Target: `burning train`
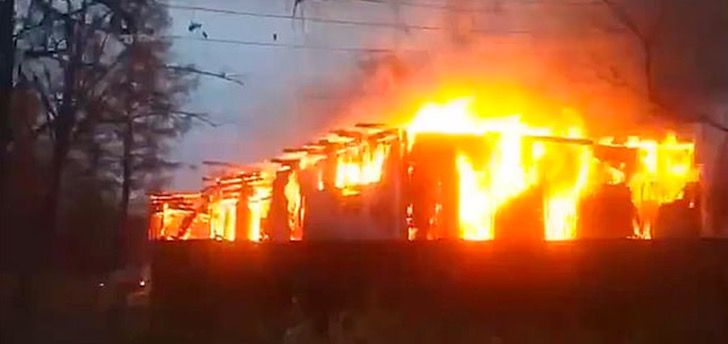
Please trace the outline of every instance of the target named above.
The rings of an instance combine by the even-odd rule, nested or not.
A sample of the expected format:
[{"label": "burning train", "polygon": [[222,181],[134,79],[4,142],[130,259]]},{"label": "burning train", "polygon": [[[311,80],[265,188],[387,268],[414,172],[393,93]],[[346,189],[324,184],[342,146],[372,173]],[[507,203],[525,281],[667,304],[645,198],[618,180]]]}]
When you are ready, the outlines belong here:
[{"label": "burning train", "polygon": [[697,236],[700,228],[699,185],[700,178],[693,141],[668,132],[655,136],[589,137],[578,119],[578,114],[568,109],[544,122],[542,117],[516,114],[504,116],[473,97],[461,97],[437,103],[425,103],[406,123],[399,125],[359,124],[350,129],[334,131],[299,148],[285,149],[281,155],[263,164],[244,168],[231,168],[219,175],[205,178],[203,190],[195,193],[159,193],[150,195],[150,238],[154,240],[209,240],[271,242],[342,239],[431,240],[444,239],[485,240],[565,240],[599,238],[627,238],[642,239]]}]

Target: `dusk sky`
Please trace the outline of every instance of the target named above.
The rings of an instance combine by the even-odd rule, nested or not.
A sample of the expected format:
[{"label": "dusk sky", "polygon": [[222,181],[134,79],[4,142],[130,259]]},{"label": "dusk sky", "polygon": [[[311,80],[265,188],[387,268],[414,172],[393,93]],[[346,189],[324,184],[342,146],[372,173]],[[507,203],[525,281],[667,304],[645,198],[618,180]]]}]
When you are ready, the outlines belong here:
[{"label": "dusk sky", "polygon": [[[245,87],[213,78],[201,78],[199,86],[193,93],[189,104],[191,108],[210,113],[215,121],[224,125],[214,128],[199,125],[183,138],[176,148],[174,157],[184,163],[198,165],[197,169],[182,169],[176,172],[173,187],[181,189],[192,189],[198,187],[204,171],[201,161],[210,160],[249,163],[273,156],[287,145],[299,143],[325,128],[315,128],[319,122],[298,115],[296,105],[299,88],[307,84],[336,82],[337,75],[343,79],[359,57],[358,48],[377,47],[391,48],[391,43],[383,38],[396,36],[398,31],[392,27],[376,27],[304,21],[281,18],[259,17],[173,7],[170,11],[174,21],[169,34],[180,37],[173,40],[174,58],[181,63],[194,63],[201,69],[235,74],[245,82]],[[304,7],[306,16],[358,21],[394,22],[392,7],[388,5],[358,1],[330,2],[315,2]],[[186,1],[174,0],[170,4],[266,14],[291,16],[293,0],[205,1]],[[210,39],[204,39],[201,32],[188,32],[190,21],[201,24]],[[226,40],[251,43],[225,43]],[[302,45],[317,47],[312,49],[301,48]],[[331,50],[327,46],[342,50]],[[376,42],[370,39],[376,35]]]},{"label": "dusk sky", "polygon": [[[194,63],[199,69],[230,73],[245,82],[244,86],[209,77],[202,77],[198,88],[192,93],[189,104],[192,109],[209,113],[221,126],[213,128],[200,124],[179,141],[172,158],[197,168],[183,168],[175,173],[172,189],[196,190],[206,169],[202,162],[208,160],[249,163],[273,157],[284,147],[303,143],[328,129],[327,125],[337,114],[326,105],[327,97],[351,84],[361,60],[374,54],[367,49],[384,49],[437,52],[448,39],[445,29],[453,2],[462,7],[468,3],[443,0],[403,1],[398,7],[389,2],[362,0],[325,1],[321,0],[306,1],[298,8],[296,20],[291,18],[294,0],[170,0],[174,60],[179,63]],[[631,37],[623,33],[604,7],[592,1],[581,0],[565,1],[499,1],[471,2],[477,9],[471,23],[485,43],[499,42],[517,46],[519,54],[538,61],[540,55],[564,63],[565,71],[580,91],[596,93],[615,91],[598,84],[600,69],[610,71],[613,65],[592,65],[595,56],[615,62],[624,75],[634,75],[640,59],[629,61],[624,52],[636,47]],[[191,22],[202,24],[201,29],[190,32],[188,28]],[[319,110],[310,110],[313,97]],[[305,18],[314,18],[301,21],[301,9]],[[539,69],[551,71],[542,64]],[[397,27],[404,23],[408,30]]]}]

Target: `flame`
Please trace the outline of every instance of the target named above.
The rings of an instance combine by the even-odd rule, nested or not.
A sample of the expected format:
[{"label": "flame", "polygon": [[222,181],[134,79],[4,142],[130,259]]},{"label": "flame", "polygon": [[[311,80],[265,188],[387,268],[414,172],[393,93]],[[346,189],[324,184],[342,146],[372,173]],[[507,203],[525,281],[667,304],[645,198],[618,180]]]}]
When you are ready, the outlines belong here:
[{"label": "flame", "polygon": [[234,241],[236,238],[236,215],[237,199],[220,199],[220,200],[211,204],[210,209],[211,216],[210,221],[210,239],[222,239],[230,241]]},{"label": "flame", "polygon": [[469,158],[461,152],[457,158],[457,169],[460,180],[459,195],[459,214],[461,237],[468,240],[489,240],[494,238],[495,218],[497,211],[510,200],[524,191],[531,185],[521,152],[523,135],[519,131],[521,124],[518,117],[511,117],[496,125],[507,124],[495,144],[494,150],[489,161],[483,166],[474,167]]},{"label": "flame", "polygon": [[[415,222],[443,229],[440,234],[448,236],[456,234],[464,240],[496,240],[496,218],[501,211],[531,190],[540,196],[545,240],[571,240],[578,236],[580,202],[600,185],[607,184],[628,186],[636,213],[633,238],[651,239],[660,206],[685,198],[684,192],[688,184],[699,181],[699,171],[694,162],[695,148],[692,142],[679,141],[674,133],[670,133],[661,141],[633,136],[617,144],[614,137],[589,139],[577,113],[567,109],[556,115],[545,115],[525,98],[508,98],[502,102],[496,98],[459,97],[440,103],[424,103],[405,127],[407,152],[411,152],[421,133],[461,136],[465,141],[452,140],[454,150],[445,150],[456,171],[457,183],[441,188],[442,184],[414,186],[424,188],[431,187],[434,195],[425,195],[427,207],[417,208],[415,199],[403,199],[408,238],[438,239],[437,231],[420,231]],[[197,194],[162,194],[151,198],[156,212],[152,215],[160,221],[150,221],[150,231],[155,239],[199,239],[264,241],[269,239],[265,226],[272,200],[273,177],[266,173],[241,174],[236,171]],[[347,131],[342,136],[333,133],[325,139],[340,149],[332,156],[321,146],[310,145],[304,151],[289,153],[301,159],[297,170],[291,170],[285,182],[284,191],[290,240],[303,240],[304,220],[307,205],[298,176],[310,175],[317,191],[333,186],[343,196],[360,194],[363,187],[382,183],[385,165],[394,146],[380,136],[349,135]],[[417,166],[406,166],[406,177],[415,178]],[[453,223],[450,214],[457,217],[457,233],[449,232]],[[457,191],[457,212],[449,205]],[[190,224],[194,224],[194,230],[179,231]],[[325,164],[333,164],[331,176]],[[238,214],[243,209],[246,217]]]},{"label": "flame", "polygon": [[[529,125],[518,115],[506,115],[499,117],[483,117],[473,110],[473,97],[457,99],[443,104],[431,103],[424,105],[407,128],[409,148],[416,142],[417,134],[424,132],[447,134],[466,134],[495,137],[489,159],[477,167],[466,152],[459,152],[456,161],[459,180],[459,211],[460,237],[467,240],[489,240],[494,238],[495,217],[499,210],[511,200],[537,184],[545,181],[549,184],[544,199],[544,211],[545,237],[549,240],[561,240],[575,238],[576,232],[578,202],[586,191],[592,154],[590,146],[580,146],[573,154],[563,157],[563,151],[538,141],[525,142],[525,136],[551,136],[558,130]],[[569,127],[564,130],[568,137],[583,137],[581,128]],[[558,170],[563,172],[557,176],[544,172],[560,164],[567,164]],[[489,145],[488,140],[484,139],[483,145]]]},{"label": "flame", "polygon": [[302,240],[302,208],[303,200],[301,194],[300,186],[296,172],[292,171],[288,177],[288,179],[284,189],[284,193],[287,201],[288,226],[291,231],[290,236],[290,240]]},{"label": "flame", "polygon": [[168,236],[167,229],[170,225],[170,213],[169,204],[166,202],[162,204],[161,215],[161,228],[160,228],[158,233],[160,238],[164,238]]},{"label": "flame", "polygon": [[388,154],[388,146],[380,143],[371,143],[365,142],[358,146],[348,148],[342,153],[338,155],[336,162],[336,175],[335,184],[336,188],[341,189],[343,195],[349,195],[358,194],[358,187],[377,183],[381,180],[383,172],[384,163]]},{"label": "flame", "polygon": [[460,222],[460,237],[467,240],[491,240],[494,236],[494,219],[496,207],[487,187],[482,186],[488,181],[484,172],[475,169],[467,156],[463,155],[459,155],[456,162],[460,180],[459,191],[459,200],[460,208],[458,213]]},{"label": "flame", "polygon": [[619,167],[621,168],[616,168],[612,166],[607,164],[604,168],[605,168],[608,178],[606,182],[610,185],[616,185],[621,184],[626,182],[626,176],[624,170],[624,166]]},{"label": "flame", "polygon": [[[551,147],[544,159],[548,159],[549,163],[544,165],[544,182],[545,186],[544,201],[544,223],[546,240],[568,240],[576,238],[577,232],[579,203],[586,194],[591,191],[590,179],[592,170],[593,151],[591,146],[577,145],[579,146]],[[582,135],[576,134],[577,137]]]},{"label": "flame", "polygon": [[318,169],[317,174],[317,190],[319,191],[323,191],[325,187],[324,182],[323,174],[323,170],[322,169]]},{"label": "flame", "polygon": [[267,216],[270,206],[272,191],[270,185],[260,185],[252,184],[252,193],[248,198],[248,209],[250,213],[250,219],[247,240],[259,242],[267,238],[262,229],[262,222]]},{"label": "flame", "polygon": [[638,153],[638,162],[636,171],[629,180],[628,184],[632,192],[632,200],[638,211],[639,218],[634,227],[635,237],[647,239],[652,238],[652,232],[655,222],[659,205],[672,202],[683,198],[683,191],[688,183],[695,182],[699,179],[699,171],[694,166],[694,143],[678,142],[674,133],[669,133],[665,139],[660,143],[655,140],[645,140],[638,137],[629,137],[625,146],[637,149]]},{"label": "flame", "polygon": [[416,134],[424,132],[433,132],[447,134],[481,134],[485,131],[478,127],[478,121],[472,117],[470,109],[473,100],[471,97],[454,100],[442,105],[434,103],[425,104],[417,113],[414,118],[407,127],[407,131],[409,147],[410,150],[416,139]]},{"label": "flame", "polygon": [[[569,240],[577,237],[579,202],[599,184],[601,175],[607,184],[627,183],[631,191],[632,201],[638,210],[638,218],[635,222],[635,237],[647,239],[651,238],[659,206],[683,198],[683,191],[687,184],[699,180],[698,171],[694,166],[694,144],[690,142],[679,142],[672,132],[661,142],[632,136],[621,147],[635,149],[638,155],[635,171],[627,176],[624,162],[614,167],[595,158],[593,148],[594,144],[614,146],[614,138],[608,137],[595,140],[586,139],[583,129],[577,125],[563,125],[556,120],[542,127],[527,123],[518,115],[491,116],[493,111],[483,111],[490,116],[485,116],[473,107],[473,96],[453,100],[442,104],[428,103],[421,107],[407,128],[409,150],[416,141],[418,134],[424,132],[457,135],[497,136],[495,142],[482,141],[484,146],[492,145],[488,161],[481,165],[474,164],[468,152],[458,152],[456,163],[459,179],[459,211],[460,237],[467,240],[489,240],[494,238],[494,221],[497,211],[518,195],[537,185],[543,187],[543,220],[546,240]],[[572,145],[538,141],[550,137],[567,142],[572,139]],[[526,143],[527,136],[534,139]]]}]

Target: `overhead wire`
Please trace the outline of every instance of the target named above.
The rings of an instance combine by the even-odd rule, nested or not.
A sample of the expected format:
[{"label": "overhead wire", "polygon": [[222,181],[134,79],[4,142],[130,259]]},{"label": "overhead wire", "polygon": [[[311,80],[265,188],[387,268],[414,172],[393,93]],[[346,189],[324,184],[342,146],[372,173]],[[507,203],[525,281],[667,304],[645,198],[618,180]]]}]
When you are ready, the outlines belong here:
[{"label": "overhead wire", "polygon": [[161,37],[176,40],[189,40],[202,42],[227,44],[249,46],[253,46],[277,48],[295,49],[306,50],[319,50],[345,52],[358,52],[381,53],[396,51],[394,49],[382,48],[347,47],[314,46],[314,45],[291,43],[279,43],[231,39],[205,38],[192,36],[176,35],[165,35]]},{"label": "overhead wire", "polygon": [[[481,7],[462,7],[445,4],[426,3],[401,0],[392,0],[388,1],[380,0],[345,0],[349,2],[354,2],[384,5],[436,9],[445,11],[479,13],[488,13],[497,12],[495,9],[495,1],[491,6]],[[509,0],[501,2],[501,5],[508,5],[512,4],[523,5],[539,5],[543,4],[554,5],[573,5],[577,6],[584,5],[600,5],[602,1],[596,0],[553,0],[549,1],[543,0]]]},{"label": "overhead wire", "polygon": [[[443,31],[448,30],[442,27],[425,25],[416,25],[399,23],[356,21],[350,20],[314,17],[307,17],[279,14],[263,13],[203,6],[178,4],[168,1],[163,4],[172,9],[206,12],[248,17],[310,22],[326,24],[360,26],[381,28],[386,27],[402,30]],[[307,50],[315,50],[341,52],[362,52],[377,53],[408,50],[402,49],[351,47],[312,46],[308,44],[267,42],[247,40],[189,36],[181,35],[168,35],[163,37],[178,40],[191,40],[204,42],[250,46]],[[409,2],[405,1],[397,2],[386,2],[375,0],[347,0],[351,2],[363,2],[377,4],[402,5],[420,7],[428,7],[442,9],[455,9],[451,6]],[[473,33],[501,35],[529,35],[534,32],[527,30],[473,30]],[[592,4],[592,0],[573,0],[558,3],[565,4]],[[529,4],[541,2],[541,0],[524,0],[519,3]]]},{"label": "overhead wire", "polygon": [[357,21],[338,19],[334,19],[315,17],[304,17],[279,14],[261,13],[228,9],[216,8],[203,6],[181,5],[166,2],[165,6],[172,9],[207,12],[233,15],[251,17],[278,19],[294,21],[300,21],[357,26],[376,27],[389,27],[398,29],[409,30],[438,31],[445,30],[441,27],[424,25],[401,24],[382,22],[373,22]]}]

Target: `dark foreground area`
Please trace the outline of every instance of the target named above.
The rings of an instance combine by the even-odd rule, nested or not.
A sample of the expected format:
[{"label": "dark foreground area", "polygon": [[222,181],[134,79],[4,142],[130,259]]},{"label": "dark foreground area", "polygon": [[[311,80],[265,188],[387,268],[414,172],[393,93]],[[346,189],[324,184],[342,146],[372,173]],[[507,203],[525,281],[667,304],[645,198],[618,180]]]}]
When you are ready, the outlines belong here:
[{"label": "dark foreground area", "polygon": [[512,245],[503,243],[433,242],[347,242],[267,244],[208,242],[163,242],[156,245],[153,272],[150,342],[158,343],[492,343],[599,342],[607,343],[728,342],[728,241],[714,240],[676,241],[650,241],[618,240]]}]

